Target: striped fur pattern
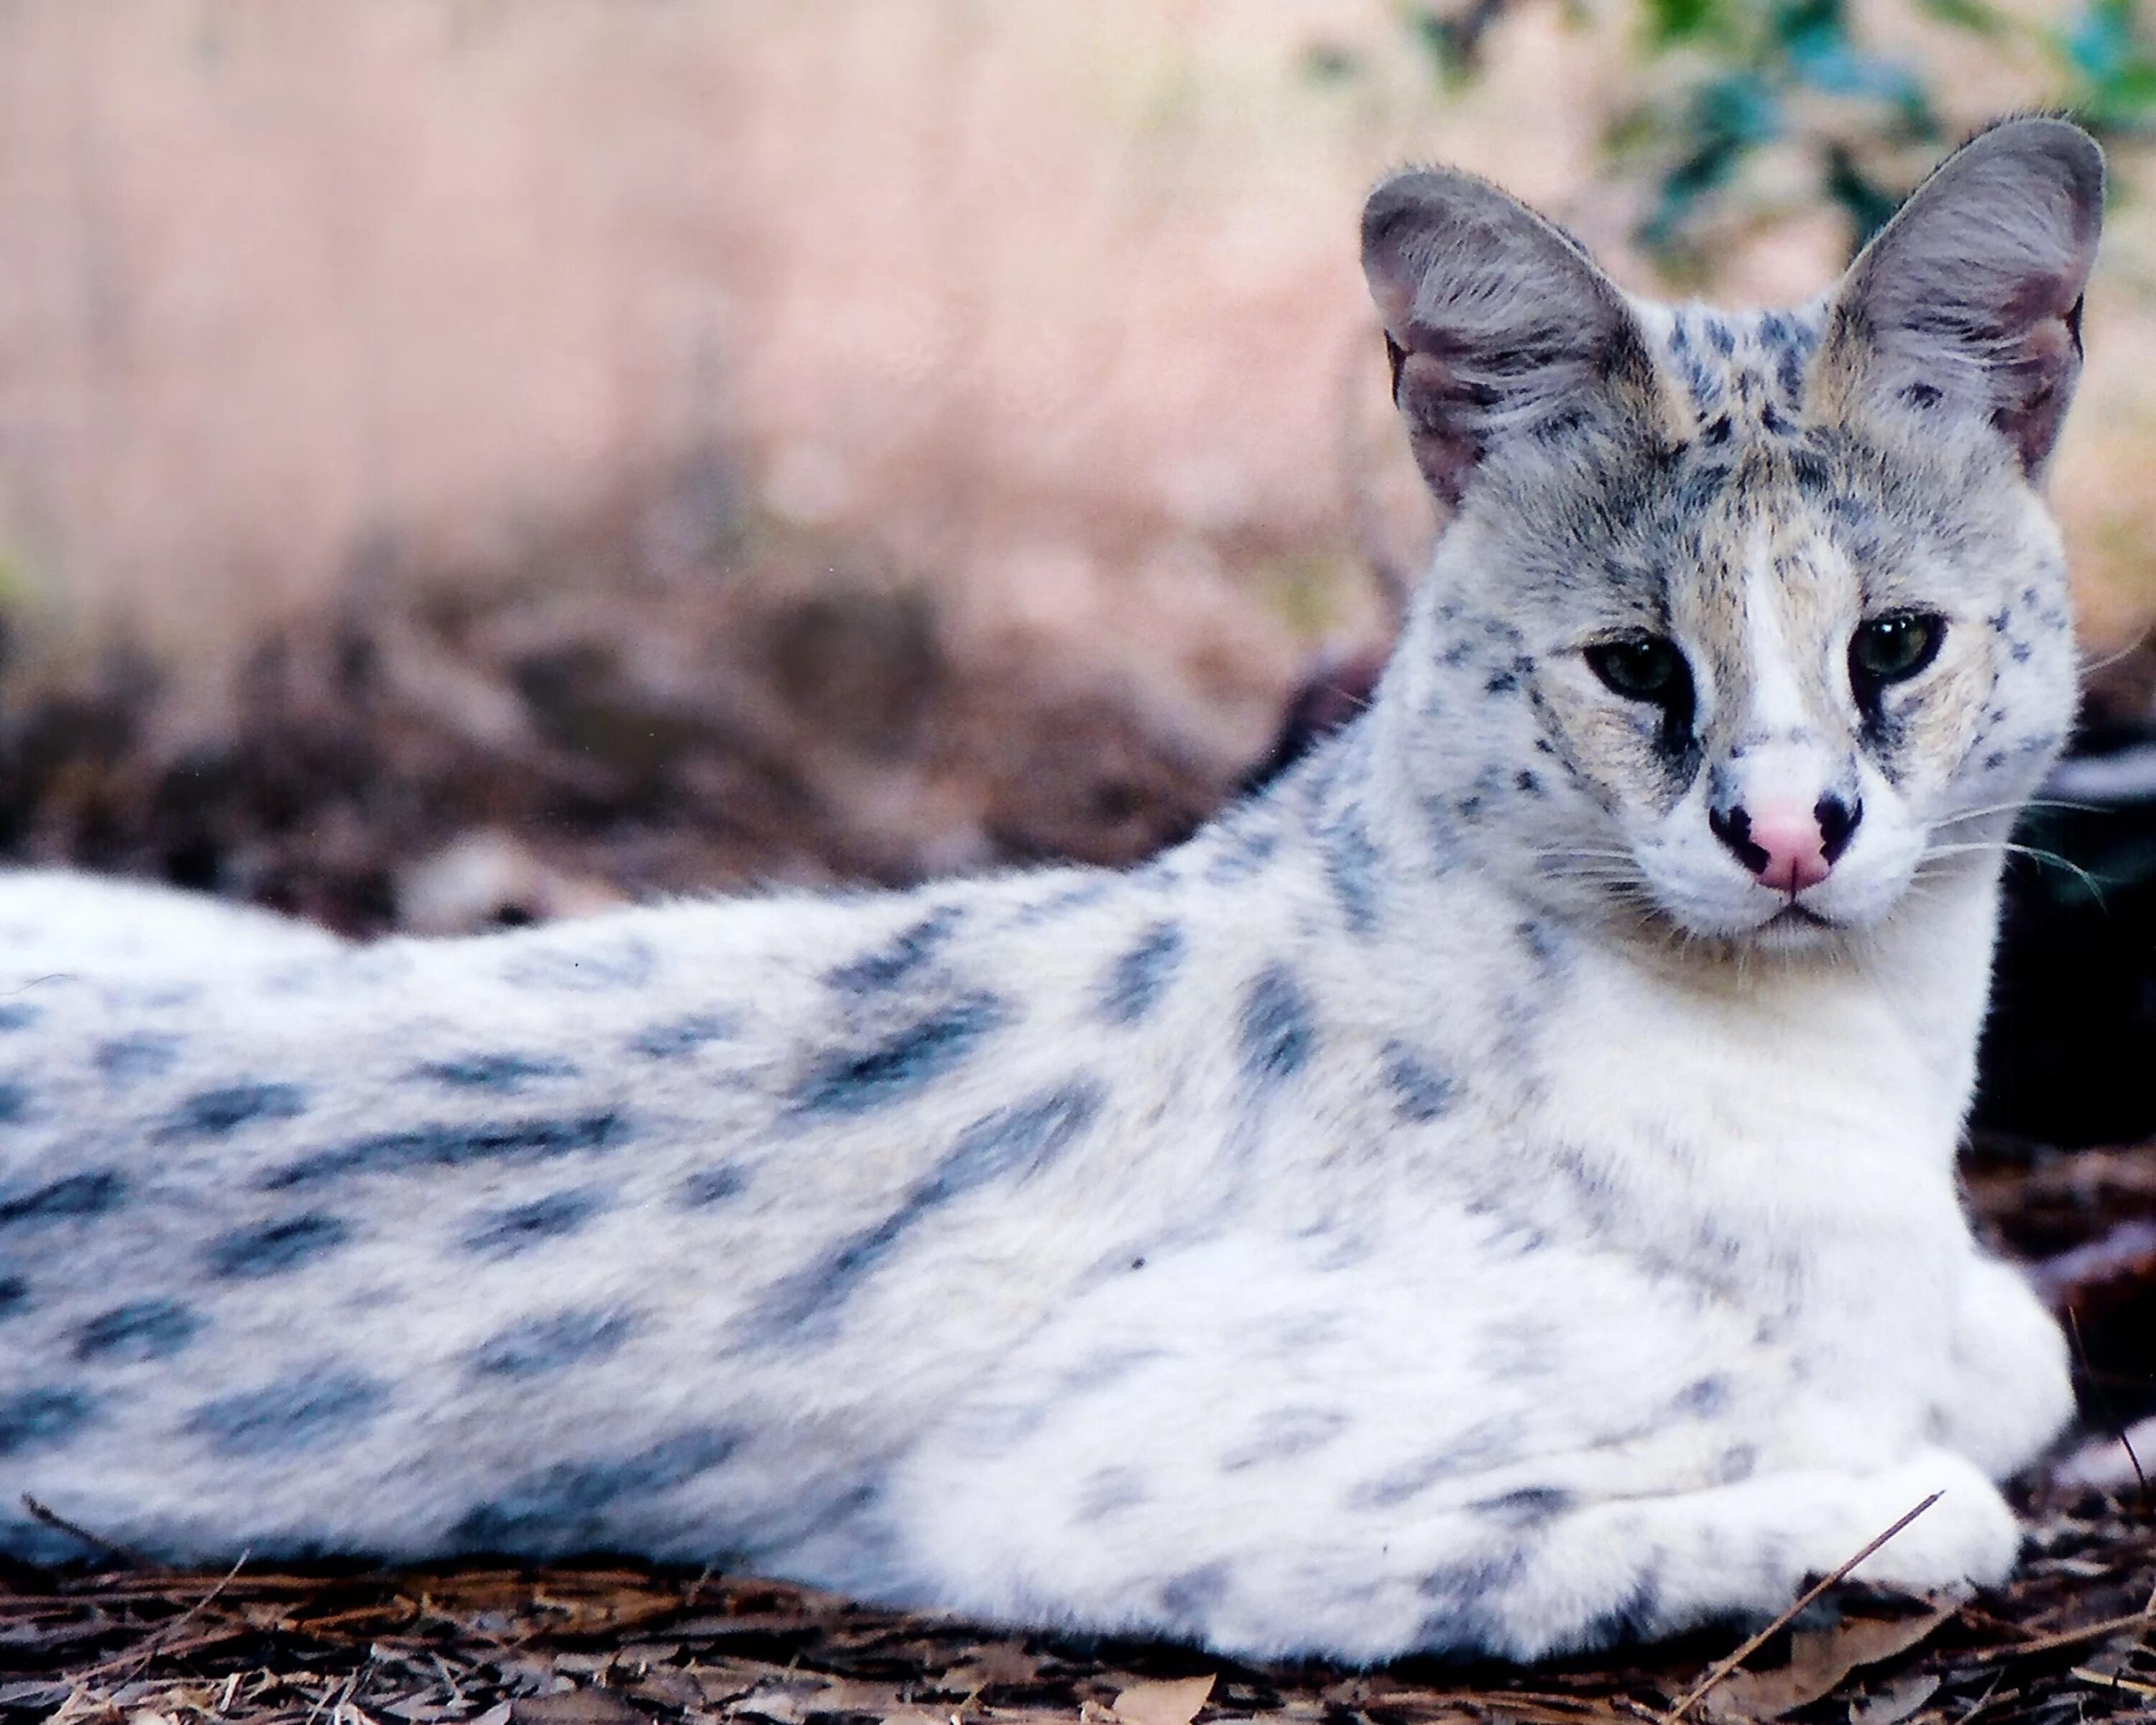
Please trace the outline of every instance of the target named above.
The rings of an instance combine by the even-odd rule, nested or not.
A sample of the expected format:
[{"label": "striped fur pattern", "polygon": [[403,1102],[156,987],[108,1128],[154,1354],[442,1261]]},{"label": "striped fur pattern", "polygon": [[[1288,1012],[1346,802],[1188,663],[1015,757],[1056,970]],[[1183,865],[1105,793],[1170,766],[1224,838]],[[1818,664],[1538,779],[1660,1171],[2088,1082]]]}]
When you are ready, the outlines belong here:
[{"label": "striped fur pattern", "polygon": [[[1416,1649],[1532,1656],[1771,1612],[1930,1491],[1947,1495],[1863,1570],[1920,1588],[1999,1578],[2020,1537],[1994,1483],[2038,1455],[2070,1411],[2061,1338],[2017,1276],[1974,1243],[1953,1189],[2007,825],[2058,749],[2074,698],[2065,571],[2037,482],[2071,385],[2101,168],[2080,133],[2038,121],[1992,131],[1946,166],[1834,293],[1796,311],[1734,316],[1629,300],[1563,234],[1482,182],[1435,171],[1391,180],[1371,200],[1365,254],[1423,469],[1459,507],[1370,712],[1273,786],[1142,869],[1044,870],[884,894],[680,902],[476,939],[353,945],[259,913],[55,871],[0,880],[0,1547],[33,1559],[74,1555],[66,1536],[13,1510],[23,1492],[110,1539],[168,1558],[610,1550],[740,1566],[998,1620],[1185,1637],[1234,1652],[1375,1661]],[[1848,814],[1823,880],[1773,886],[1729,811],[1779,795]],[[1932,662],[1863,696],[1851,644],[1881,614],[1938,619]],[[1626,695],[1594,667],[1651,639],[1681,655],[1686,699]]]}]

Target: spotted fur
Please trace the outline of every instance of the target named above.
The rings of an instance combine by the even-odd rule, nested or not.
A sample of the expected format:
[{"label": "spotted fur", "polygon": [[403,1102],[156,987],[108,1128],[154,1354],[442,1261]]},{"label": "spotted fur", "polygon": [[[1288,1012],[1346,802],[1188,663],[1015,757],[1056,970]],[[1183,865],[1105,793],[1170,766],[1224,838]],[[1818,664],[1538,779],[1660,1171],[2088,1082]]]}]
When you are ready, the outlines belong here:
[{"label": "spotted fur", "polygon": [[[1019,873],[895,895],[686,902],[465,941],[355,946],[256,913],[57,872],[0,879],[0,1544],[30,1558],[72,1555],[66,1536],[12,1509],[24,1491],[113,1541],[172,1558],[606,1549],[763,1568],[872,1596],[1030,1623],[1187,1636],[1229,1651],[1373,1660],[1416,1649],[1533,1656],[1771,1611],[1930,1492],[1946,1495],[1863,1572],[1924,1588],[2002,1575],[2019,1537],[1994,1481],[2030,1461],[2068,1412],[2061,1338],[2017,1277],[1975,1246],[1953,1190],[2007,824],[2058,748],[2074,693],[2060,546],[2036,488],[2071,386],[2101,186],[2093,146],[2041,121],[1995,129],[1948,163],[1831,294],[1796,310],[1737,316],[1627,300],[1568,238],[1484,182],[1439,171],[1389,181],[1368,208],[1364,252],[1418,460],[1457,511],[1369,712],[1262,794],[1142,870]],[[1942,619],[1935,660],[1877,689],[1851,670],[1853,633],[1884,612]],[[1815,803],[1823,880],[1774,886],[1768,797]],[[1625,696],[1594,655],[1651,636],[1682,657],[1683,699]]]}]

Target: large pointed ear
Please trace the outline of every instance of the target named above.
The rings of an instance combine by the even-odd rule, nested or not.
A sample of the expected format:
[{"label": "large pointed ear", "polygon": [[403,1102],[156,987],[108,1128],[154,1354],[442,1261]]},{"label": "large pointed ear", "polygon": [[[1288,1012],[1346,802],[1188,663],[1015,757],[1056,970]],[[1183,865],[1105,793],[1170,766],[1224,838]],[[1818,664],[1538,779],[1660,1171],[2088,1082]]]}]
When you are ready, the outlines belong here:
[{"label": "large pointed ear", "polygon": [[1362,220],[1364,273],[1385,328],[1396,403],[1406,420],[1418,463],[1432,490],[1446,503],[1456,502],[1479,464],[1501,441],[1548,434],[1607,415],[1634,418],[1650,410],[1656,390],[1654,362],[1622,294],[1563,231],[1492,185],[1456,170],[1414,170],[1390,177],[1371,195]]},{"label": "large pointed ear", "polygon": [[1834,299],[1815,382],[1815,399],[1826,412],[1866,406],[1907,414],[1979,416],[2005,435],[2030,476],[2039,477],[2056,442],[2081,368],[2082,299],[2100,235],[2104,176],[2102,153],[2087,134],[2062,121],[2023,118],[1987,131],[1951,157],[1917,189],[1852,265]]}]

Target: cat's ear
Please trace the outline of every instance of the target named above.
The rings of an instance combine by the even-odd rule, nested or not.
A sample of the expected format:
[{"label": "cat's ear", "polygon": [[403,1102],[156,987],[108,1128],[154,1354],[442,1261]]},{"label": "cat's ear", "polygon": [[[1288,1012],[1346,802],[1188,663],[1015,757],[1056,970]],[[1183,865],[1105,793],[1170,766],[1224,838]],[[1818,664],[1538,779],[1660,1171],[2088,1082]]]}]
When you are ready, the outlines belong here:
[{"label": "cat's ear", "polygon": [[1835,294],[1815,382],[1815,398],[1830,411],[1870,404],[1906,414],[1980,416],[2006,437],[2030,476],[2039,476],[2054,446],[2082,366],[2082,306],[2100,231],[2105,170],[2101,150],[2086,133],[2063,121],[2023,118],[1983,132],[1938,167],[1860,254]]},{"label": "cat's ear", "polygon": [[1499,443],[1582,425],[1603,416],[1637,420],[1655,392],[1655,365],[1622,293],[1568,235],[1507,193],[1464,172],[1438,169],[1404,172],[1373,193],[1363,216],[1363,265],[1385,330],[1396,403],[1406,420],[1418,463],[1432,490],[1446,503],[1456,502],[1481,462]]}]

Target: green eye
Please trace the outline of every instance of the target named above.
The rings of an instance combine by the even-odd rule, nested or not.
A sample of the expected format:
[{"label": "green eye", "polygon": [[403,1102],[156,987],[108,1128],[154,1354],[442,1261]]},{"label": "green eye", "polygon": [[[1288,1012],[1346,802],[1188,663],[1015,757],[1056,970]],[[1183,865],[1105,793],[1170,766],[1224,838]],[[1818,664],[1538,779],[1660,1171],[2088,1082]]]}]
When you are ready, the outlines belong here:
[{"label": "green eye", "polygon": [[1674,707],[1687,699],[1691,680],[1684,658],[1674,643],[1663,637],[1643,633],[1597,644],[1584,650],[1589,670],[1611,691],[1628,699]]},{"label": "green eye", "polygon": [[1852,681],[1860,685],[1876,686],[1914,677],[1932,663],[1945,635],[1945,619],[1933,614],[1905,612],[1891,614],[1864,622],[1854,633],[1849,651]]}]

